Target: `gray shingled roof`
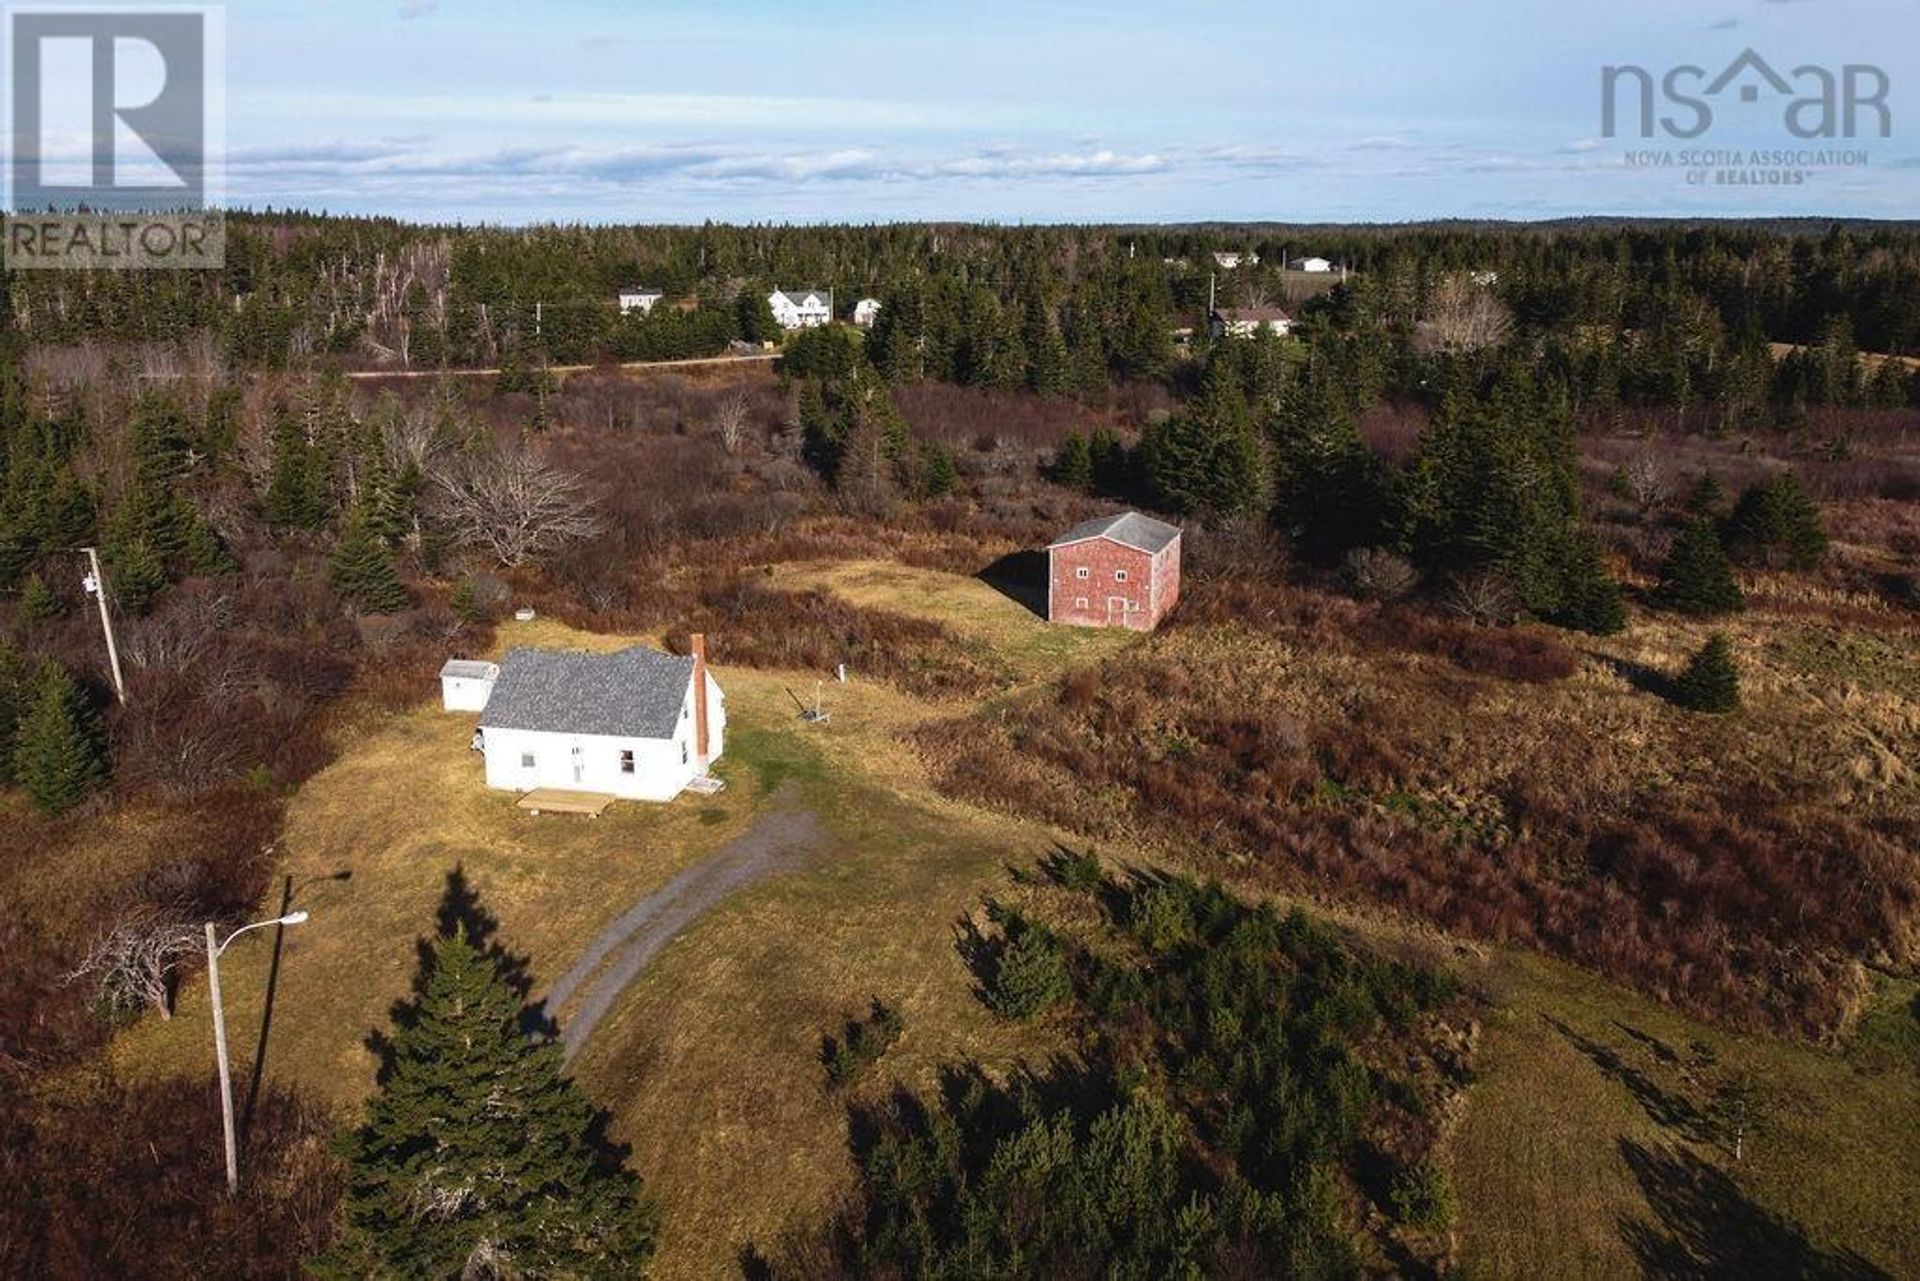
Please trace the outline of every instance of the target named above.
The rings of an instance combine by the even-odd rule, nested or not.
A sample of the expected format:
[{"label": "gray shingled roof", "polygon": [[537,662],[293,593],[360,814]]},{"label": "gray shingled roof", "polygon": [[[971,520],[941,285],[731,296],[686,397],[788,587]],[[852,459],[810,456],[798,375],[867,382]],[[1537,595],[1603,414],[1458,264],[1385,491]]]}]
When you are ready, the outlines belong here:
[{"label": "gray shingled roof", "polygon": [[1180,535],[1179,527],[1130,511],[1116,515],[1083,522],[1064,533],[1049,546],[1056,547],[1097,537],[1105,537],[1126,546],[1150,553],[1158,553]]},{"label": "gray shingled roof", "polygon": [[694,660],[637,646],[611,654],[513,648],[503,663],[480,722],[481,727],[643,738],[671,738],[692,679]]}]

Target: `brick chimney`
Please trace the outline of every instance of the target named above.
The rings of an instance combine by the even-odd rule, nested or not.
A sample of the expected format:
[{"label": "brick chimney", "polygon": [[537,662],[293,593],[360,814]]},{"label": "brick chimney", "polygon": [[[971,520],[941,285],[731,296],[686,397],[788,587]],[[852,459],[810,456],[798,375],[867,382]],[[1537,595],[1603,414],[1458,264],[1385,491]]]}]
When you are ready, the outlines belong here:
[{"label": "brick chimney", "polygon": [[696,755],[703,770],[709,759],[709,736],[706,643],[704,633],[695,633],[691,635],[690,645],[693,667],[695,738]]}]

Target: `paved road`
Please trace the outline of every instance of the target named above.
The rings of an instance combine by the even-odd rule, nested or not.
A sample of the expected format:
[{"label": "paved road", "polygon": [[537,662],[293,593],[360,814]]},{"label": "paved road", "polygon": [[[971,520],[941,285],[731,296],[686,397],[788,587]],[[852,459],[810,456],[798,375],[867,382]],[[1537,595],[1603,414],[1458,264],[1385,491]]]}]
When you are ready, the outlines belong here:
[{"label": "paved road", "polygon": [[[585,364],[551,365],[544,371],[553,375],[607,370],[630,371],[716,365],[747,364],[777,360],[780,352],[670,360],[629,362],[612,365]],[[345,378],[359,380],[436,378],[442,376],[496,376],[502,371],[497,367],[481,368],[382,370],[346,371]]]},{"label": "paved road", "polygon": [[554,984],[545,1001],[546,1012],[561,1020],[561,1036],[568,1059],[575,1055],[624,989],[660,950],[703,914],[738,891],[770,875],[797,869],[821,843],[824,833],[816,815],[793,805],[790,784],[774,797],[774,808],[758,819],[750,829],[627,910],[592,941],[577,962]]}]

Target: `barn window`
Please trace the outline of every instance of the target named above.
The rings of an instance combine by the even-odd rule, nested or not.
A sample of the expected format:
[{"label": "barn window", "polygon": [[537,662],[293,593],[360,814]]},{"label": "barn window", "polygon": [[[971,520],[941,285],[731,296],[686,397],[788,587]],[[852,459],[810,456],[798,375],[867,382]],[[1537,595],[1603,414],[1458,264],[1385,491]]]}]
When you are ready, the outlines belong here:
[{"label": "barn window", "polygon": [[1090,576],[1090,569],[1084,566],[1076,568],[1075,574],[1077,579],[1088,579]]},{"label": "barn window", "polygon": [[535,757],[533,753],[524,751],[521,755],[521,767],[529,769],[535,767]]},{"label": "barn window", "polygon": [[619,757],[620,771],[624,774],[635,774],[635,758],[634,751],[630,749],[620,750]]},{"label": "barn window", "polygon": [[1124,582],[1128,581],[1128,571],[1124,570],[1115,570],[1115,582]]},{"label": "barn window", "polygon": [[1088,598],[1084,597],[1075,597],[1075,608],[1079,610],[1085,610],[1088,606]]}]

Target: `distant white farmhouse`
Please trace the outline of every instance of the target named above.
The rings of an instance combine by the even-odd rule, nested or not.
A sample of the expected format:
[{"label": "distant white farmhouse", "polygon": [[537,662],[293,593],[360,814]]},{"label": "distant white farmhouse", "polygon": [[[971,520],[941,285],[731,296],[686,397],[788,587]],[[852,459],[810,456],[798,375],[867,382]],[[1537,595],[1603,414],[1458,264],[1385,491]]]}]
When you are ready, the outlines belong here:
[{"label": "distant white farmhouse", "polygon": [[1252,251],[1241,252],[1227,251],[1213,253],[1212,258],[1216,265],[1225,270],[1234,270],[1243,265],[1256,266],[1260,263],[1259,255]]},{"label": "distant white farmhouse", "polygon": [[1324,257],[1307,256],[1292,259],[1286,264],[1289,270],[1302,273],[1321,274],[1331,273],[1334,269],[1334,264]]},{"label": "distant white farmhouse", "polygon": [[706,666],[704,636],[694,636],[691,655],[681,657],[638,646],[611,654],[529,649],[512,649],[498,670],[478,723],[489,788],[521,792],[546,788],[652,801],[669,801],[701,776],[723,752],[726,720],[724,696]]},{"label": "distant white farmhouse", "polygon": [[620,314],[626,315],[637,311],[643,315],[649,315],[653,309],[664,297],[664,292],[659,289],[641,286],[628,286],[621,289],[618,296]]},{"label": "distant white farmhouse", "polygon": [[1474,269],[1467,273],[1468,278],[1475,286],[1488,287],[1496,285],[1500,279],[1498,271],[1490,269]]},{"label": "distant white farmhouse", "polygon": [[1213,337],[1253,337],[1264,329],[1279,336],[1287,336],[1291,331],[1292,319],[1288,312],[1276,307],[1216,308],[1210,315],[1210,331]]},{"label": "distant white farmhouse", "polygon": [[882,306],[879,300],[872,298],[862,298],[856,302],[852,315],[853,324],[862,328],[871,328],[876,322]]},{"label": "distant white farmhouse", "polygon": [[776,289],[769,296],[768,300],[775,318],[782,328],[790,331],[827,325],[832,319],[831,291],[810,289],[791,291]]},{"label": "distant white farmhouse", "polygon": [[491,690],[500,670],[498,664],[482,661],[455,659],[447,661],[440,672],[444,709],[448,711],[481,711],[486,706]]}]

